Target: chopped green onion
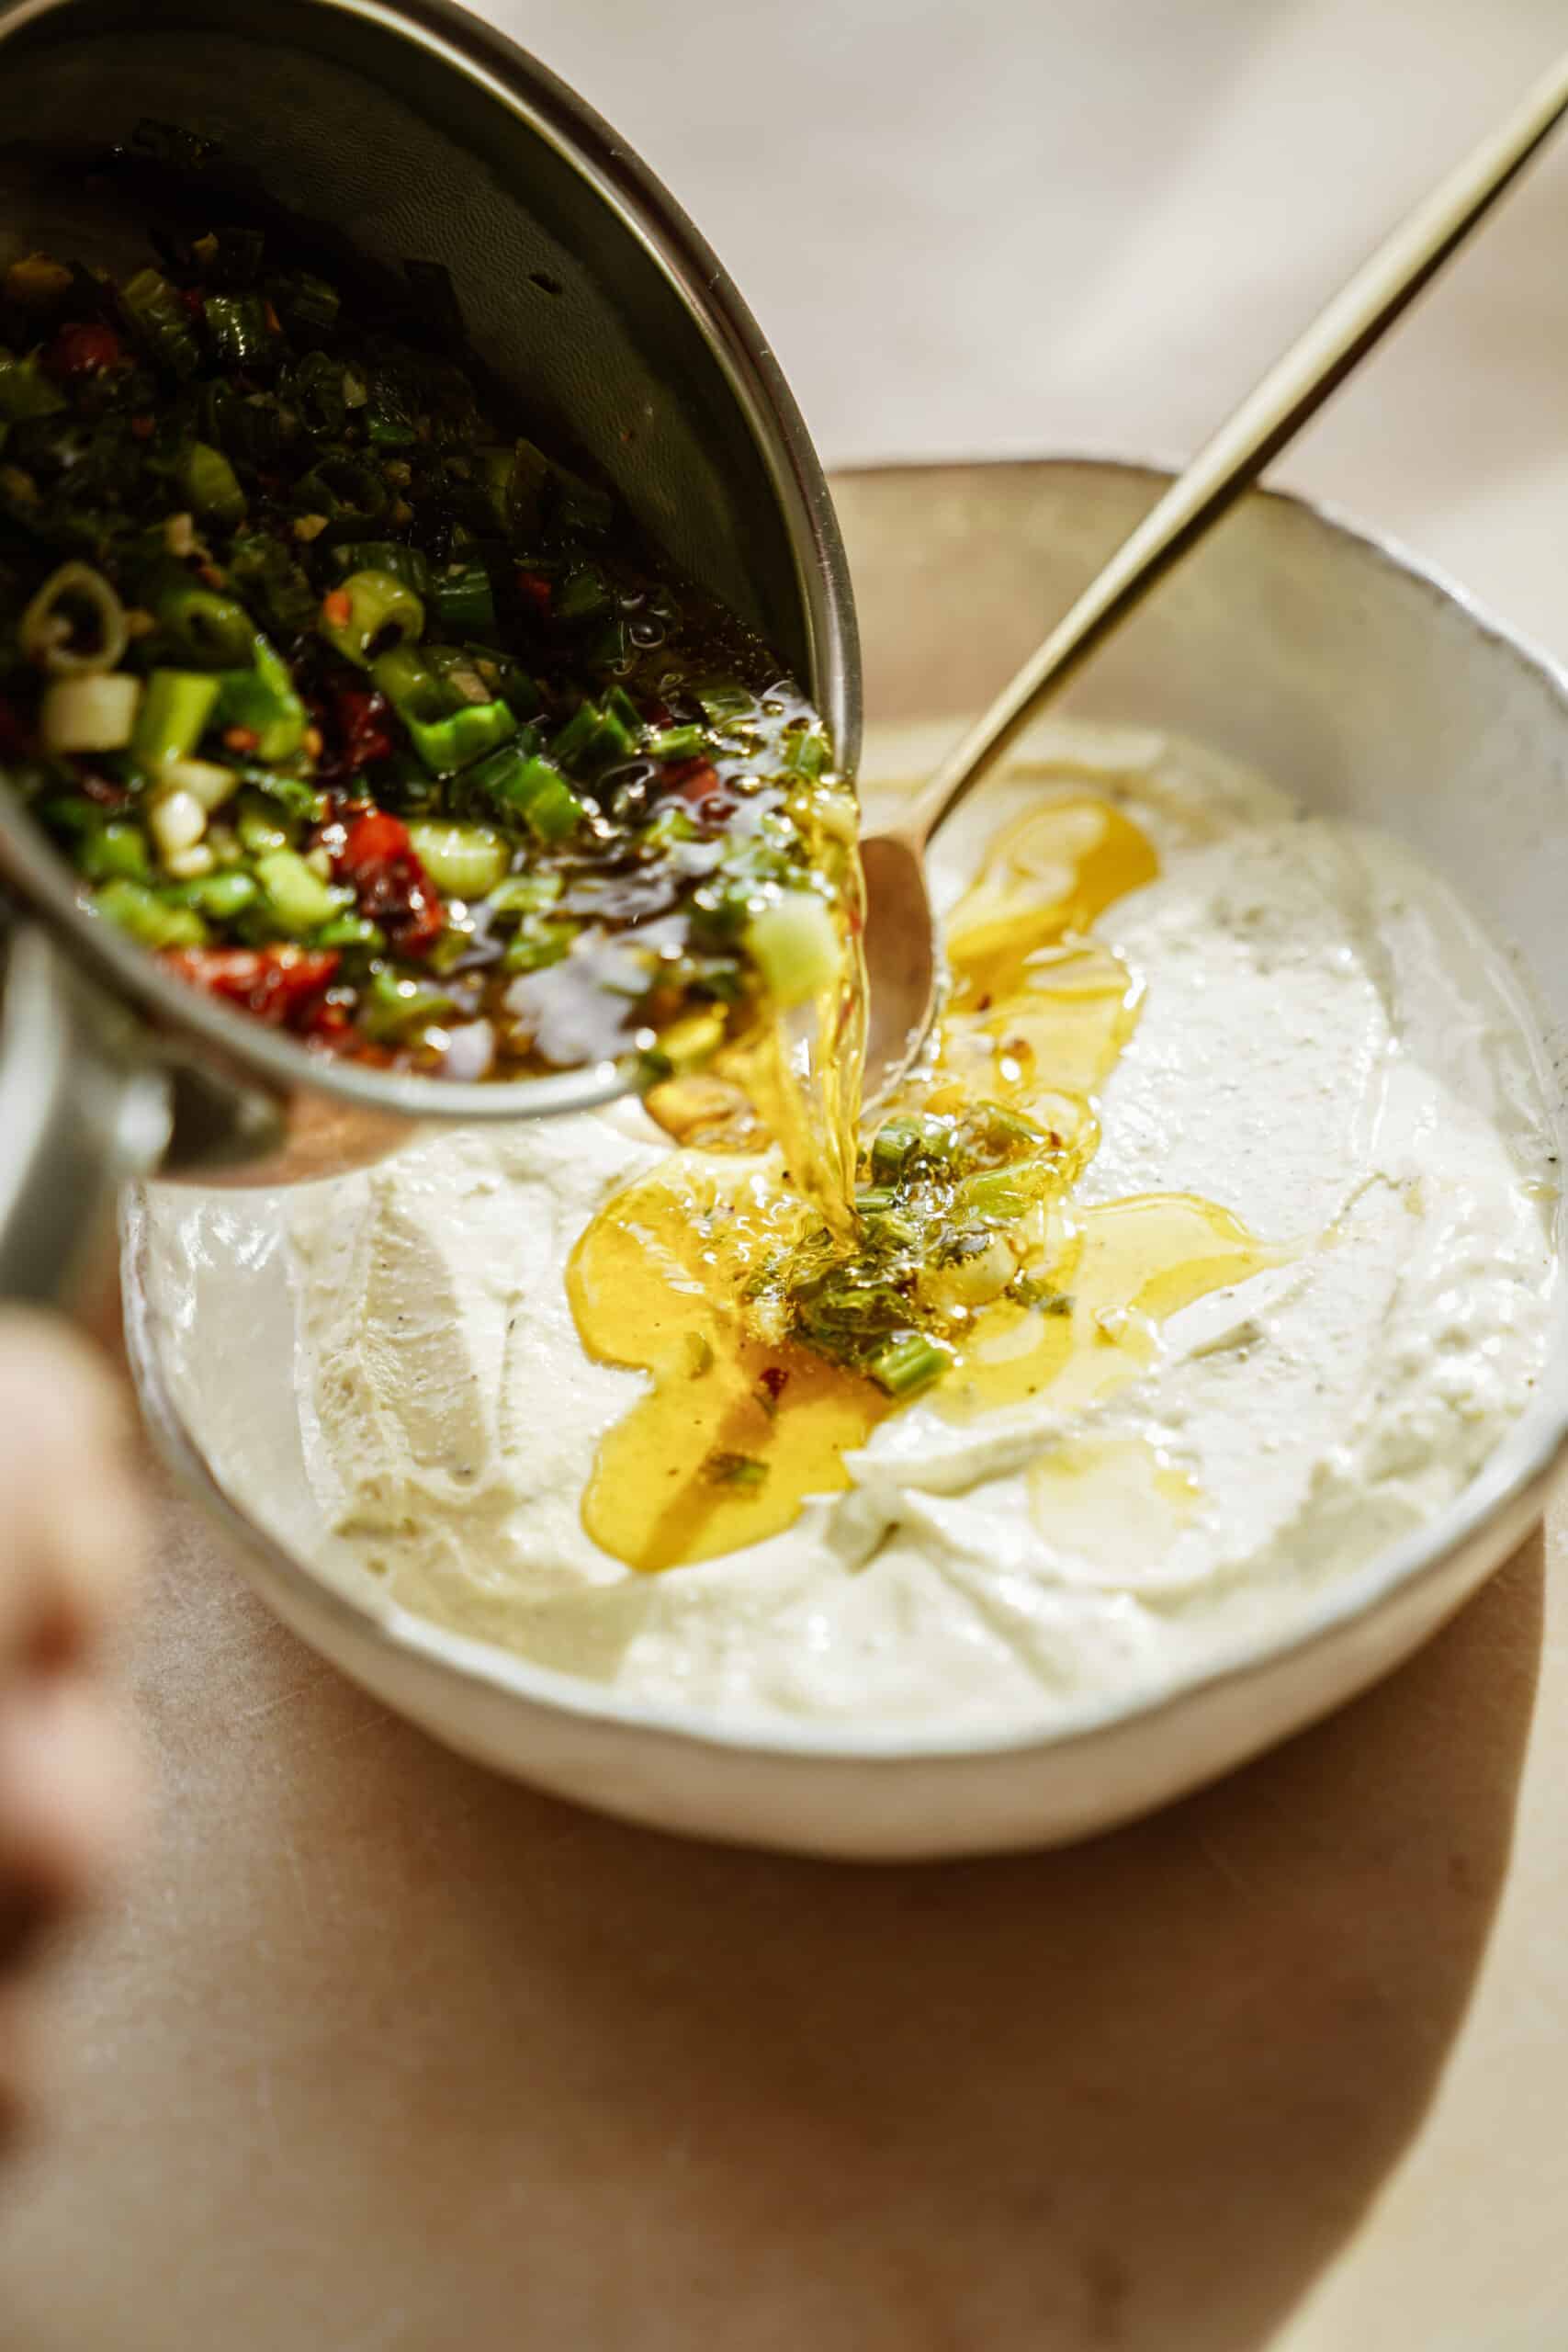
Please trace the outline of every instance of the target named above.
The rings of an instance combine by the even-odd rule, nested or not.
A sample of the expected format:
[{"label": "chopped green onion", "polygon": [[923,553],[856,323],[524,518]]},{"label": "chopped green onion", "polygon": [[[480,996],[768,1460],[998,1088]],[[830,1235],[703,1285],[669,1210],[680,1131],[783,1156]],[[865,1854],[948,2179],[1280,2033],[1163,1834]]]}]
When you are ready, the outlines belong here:
[{"label": "chopped green onion", "polygon": [[266,799],[254,790],[245,790],[241,795],[236,816],[236,823],[241,842],[245,851],[253,856],[288,845],[288,831]]},{"label": "chopped green onion", "polygon": [[822,736],[807,730],[788,739],[785,765],[789,772],[803,775],[814,780],[821,775],[829,763],[829,747]]},{"label": "chopped green onion", "polygon": [[609,689],[603,699],[605,715],[624,729],[630,744],[635,745],[645,731],[645,724],[641,712],[622,686],[615,684]]},{"label": "chopped green onion", "polygon": [[138,824],[114,820],[85,835],[77,858],[82,871],[90,881],[100,882],[120,877],[144,881],[151,874],[151,859],[145,835]]},{"label": "chopped green onion", "polygon": [[259,631],[253,638],[253,665],[249,670],[232,669],[222,673],[219,717],[225,725],[242,728],[254,735],[256,758],[267,763],[288,759],[300,748],[307,722],[304,705],[293,687],[289,669]]},{"label": "chopped green onion", "polygon": [[478,705],[506,697],[481,673],[472,656],[464,648],[435,643],[423,650],[423,658],[445,691],[445,709],[454,710],[464,705]]},{"label": "chopped green onion", "polygon": [[907,1396],[945,1374],[951,1362],[945,1351],[922,1333],[909,1332],[885,1344],[870,1359],[865,1368],[873,1380],[895,1399]]},{"label": "chopped green onion", "polygon": [[956,1204],[960,1210],[988,1217],[1010,1219],[1022,1216],[1029,1208],[1032,1195],[1011,1170],[1003,1169],[977,1174],[965,1179],[957,1191]]},{"label": "chopped green onion", "polygon": [[343,432],[348,416],[347,379],[342,361],[315,349],[292,361],[281,379],[281,394],[299,418],[307,432],[316,438],[335,437]]},{"label": "chopped green onion", "polygon": [[[664,850],[675,844],[698,839],[700,831],[686,806],[676,798],[665,801],[640,832],[638,839],[647,850]],[[750,911],[750,897],[739,895],[732,899],[726,896],[721,913],[718,905],[705,910],[711,919],[703,928],[725,934],[739,930]]]},{"label": "chopped green onion", "polygon": [[329,334],[337,322],[341,299],[332,284],[308,272],[299,271],[267,280],[266,290],[284,326],[292,333]]},{"label": "chopped green onion", "polygon": [[239,788],[240,779],[236,771],[228,765],[188,758],[172,758],[158,774],[158,785],[190,794],[209,814],[223,805]]},{"label": "chopped green onion", "polygon": [[344,576],[362,571],[388,573],[400,580],[420,598],[428,600],[431,593],[430,565],[421,550],[396,541],[350,541],[333,548],[330,556],[334,568]]},{"label": "chopped green onion", "polygon": [[204,876],[183,886],[181,894],[185,900],[211,921],[221,923],[230,922],[254,905],[259,894],[259,884],[252,875],[239,868]]},{"label": "chopped green onion", "polygon": [[701,725],[686,724],[660,731],[653,735],[647,746],[648,755],[658,760],[678,761],[700,755],[707,745],[707,732]]},{"label": "chopped green onion", "polygon": [[485,643],[468,643],[462,649],[463,654],[491,692],[504,699],[519,718],[536,714],[543,700],[536,682],[513,657]]},{"label": "chopped green onion", "polygon": [[492,586],[487,566],[474,559],[450,563],[435,574],[434,591],[434,606],[443,623],[452,629],[482,630],[494,626],[496,616]]},{"label": "chopped green onion", "polygon": [[18,359],[0,350],[0,422],[18,423],[62,412],[67,404],[62,394],[31,358]]},{"label": "chopped green onion", "polygon": [[421,980],[383,970],[374,975],[365,996],[365,1022],[371,1035],[384,1041],[397,1041],[414,1029],[441,1019],[457,1009],[454,998]]},{"label": "chopped green onion", "polygon": [[404,715],[410,737],[423,763],[432,775],[442,775],[461,772],[517,734],[517,722],[507,703],[500,701],[468,706],[447,716],[428,721]]},{"label": "chopped green onion", "polygon": [[412,446],[418,439],[416,422],[402,386],[385,371],[378,375],[371,386],[364,417],[367,440],[373,447],[395,450]]},{"label": "chopped green onion", "polygon": [[207,829],[208,813],[200,798],[181,785],[164,782],[146,804],[147,823],[162,861],[173,871],[181,871],[177,862],[200,844]]},{"label": "chopped green onion", "polygon": [[316,947],[361,950],[374,954],[383,952],[387,944],[384,932],[368,919],[352,912],[340,914],[310,934],[310,944]]},{"label": "chopped green onion", "polygon": [[704,682],[691,689],[694,697],[701,706],[711,725],[721,727],[726,721],[751,715],[756,708],[755,698],[750,692],[738,684],[723,682]]},{"label": "chopped green onion", "polygon": [[238,535],[230,547],[225,566],[230,582],[274,631],[286,638],[299,634],[312,627],[320,603],[318,594],[286,545],[257,530]]},{"label": "chopped green onion", "polygon": [[231,527],[245,519],[246,499],[231,462],[221,450],[197,439],[186,447],[176,471],[176,479],[193,511]]},{"label": "chopped green onion", "polygon": [[434,821],[414,821],[408,826],[412,846],[441,893],[468,900],[485,898],[504,878],[511,854],[501,835],[486,826]]},{"label": "chopped green onion", "polygon": [[872,1173],[879,1184],[894,1183],[919,1151],[920,1133],[914,1120],[897,1115],[884,1122],[873,1140],[871,1154]]},{"label": "chopped green onion", "polygon": [[584,650],[584,661],[592,669],[625,673],[630,666],[632,648],[626,623],[621,616],[614,615],[595,632]]},{"label": "chopped green onion", "polygon": [[519,755],[509,748],[474,769],[470,781],[500,804],[520,815],[537,838],[549,842],[565,839],[587,814],[587,804],[575,793],[552,762],[537,754]]},{"label": "chopped green onion", "polygon": [[[118,596],[103,574],[85,563],[73,560],[57,567],[24,609],[18,629],[20,647],[29,660],[59,676],[116,670],[130,642],[126,613]],[[89,607],[97,640],[83,648],[73,643],[78,632],[72,608]]]},{"label": "chopped green onion", "polygon": [[158,669],[150,675],[130,741],[135,757],[143,765],[157,770],[172,760],[183,759],[194,750],[211,716],[220,693],[220,679],[212,673]]},{"label": "chopped green onion", "polygon": [[319,625],[321,635],[349,659],[368,668],[374,656],[391,651],[395,646],[417,641],[424,628],[424,610],[419,595],[400,578],[389,571],[365,570],[353,573],[323,601]]},{"label": "chopped green onion", "polygon": [[295,851],[281,847],[266,853],[255,860],[255,878],[265,895],[270,913],[282,930],[294,936],[303,935],[333,919],[346,904],[345,895],[324,883]]},{"label": "chopped green onion", "polygon": [[209,293],[204,304],[206,321],[219,356],[230,366],[246,368],[268,352],[272,342],[262,298],[253,293],[238,294]]},{"label": "chopped green onion", "polygon": [[547,870],[509,875],[491,889],[487,899],[488,911],[492,919],[540,912],[554,903],[562,894],[563,878],[558,871]]},{"label": "chopped green onion", "polygon": [[842,950],[832,913],[824,900],[812,892],[792,890],[752,917],[745,934],[745,945],[761,972],[773,1002],[784,1012],[812,998],[834,982],[840,969]]},{"label": "chopped green onion", "polygon": [[574,620],[596,616],[609,609],[612,600],[609,581],[597,565],[581,564],[569,571],[557,590],[553,608],[555,616],[561,620]]},{"label": "chopped green onion", "polygon": [[405,643],[377,658],[371,666],[374,682],[406,722],[435,720],[447,713],[448,701],[442,684],[422,655]]},{"label": "chopped green onion", "polygon": [[628,727],[620,716],[585,697],[549,745],[552,759],[567,768],[591,775],[629,759],[634,752],[640,721],[633,712],[635,727]]},{"label": "chopped green onion", "polygon": [[148,267],[136,274],[122,289],[121,303],[127,321],[149,355],[183,380],[196,372],[200,356],[189,312],[177,290],[155,270]]},{"label": "chopped green onion", "polygon": [[1035,1121],[1002,1104],[991,1102],[976,1103],[964,1121],[966,1135],[982,1155],[1013,1158],[1021,1152],[1036,1154],[1049,1146],[1047,1131]]},{"label": "chopped green onion", "polygon": [[379,473],[357,458],[344,455],[323,458],[294,484],[290,497],[301,511],[327,515],[329,520],[341,525],[375,523],[389,504],[388,486]]},{"label": "chopped green onion", "polygon": [[200,266],[202,277],[210,282],[235,288],[254,286],[265,254],[265,234],[260,229],[233,223],[220,230],[211,230],[195,243],[192,253]]},{"label": "chopped green onion", "polygon": [[565,958],[577,934],[577,926],[571,922],[527,917],[505,950],[502,968],[511,976],[545,969]]},{"label": "chopped green onion", "polygon": [[158,625],[176,650],[201,668],[222,669],[243,663],[251,650],[254,635],[254,626],[241,605],[203,587],[183,571],[173,575],[157,594],[153,607]]},{"label": "chopped green onion", "polygon": [[141,690],[140,681],[124,673],[95,673],[53,679],[44,694],[39,713],[39,734],[44,751],[52,754],[103,752],[121,750],[130,741]]},{"label": "chopped green onion", "polygon": [[71,290],[74,282],[72,269],[44,253],[36,253],[9,264],[4,275],[5,293],[22,310],[48,312],[58,309]]},{"label": "chopped green onion", "polygon": [[209,937],[207,925],[194,909],[166,900],[142,883],[130,878],[114,878],[94,892],[92,907],[143,946],[152,949],[203,944]]}]

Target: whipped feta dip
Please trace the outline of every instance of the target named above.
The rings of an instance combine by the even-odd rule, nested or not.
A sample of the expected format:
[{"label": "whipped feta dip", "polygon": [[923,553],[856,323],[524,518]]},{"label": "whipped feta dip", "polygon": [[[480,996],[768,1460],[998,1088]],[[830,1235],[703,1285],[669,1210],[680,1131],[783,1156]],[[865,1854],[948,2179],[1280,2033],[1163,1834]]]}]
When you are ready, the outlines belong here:
[{"label": "whipped feta dip", "polygon": [[[556,1668],[710,1718],[1033,1730],[1102,1699],[1151,1697],[1304,1618],[1323,1591],[1453,1502],[1528,1403],[1546,1353],[1557,1275],[1550,1227],[1556,1172],[1529,1029],[1500,962],[1448,889],[1393,842],[1300,813],[1272,785],[1191,746],[1144,731],[1054,722],[955,818],[932,862],[938,908],[958,899],[998,828],[1049,793],[1091,789],[1127,809],[1158,850],[1159,877],[1112,905],[1094,926],[1145,987],[1139,1021],[1100,1098],[1100,1148],[1073,1195],[1085,1207],[1153,1191],[1201,1194],[1276,1248],[1277,1263],[1168,1317],[1138,1376],[1075,1408],[1051,1396],[959,1422],[930,1394],[884,1420],[848,1462],[846,1491],[809,1501],[794,1526],[742,1551],[646,1576],[621,1565],[585,1533],[581,1507],[600,1441],[642,1395],[647,1375],[588,1359],[564,1287],[568,1256],[604,1201],[671,1149],[637,1107],[423,1141],[375,1170],[299,1195],[288,1216],[306,1468],[325,1526],[401,1606]],[[878,783],[926,773],[932,745],[907,733],[868,752],[870,829]]]}]

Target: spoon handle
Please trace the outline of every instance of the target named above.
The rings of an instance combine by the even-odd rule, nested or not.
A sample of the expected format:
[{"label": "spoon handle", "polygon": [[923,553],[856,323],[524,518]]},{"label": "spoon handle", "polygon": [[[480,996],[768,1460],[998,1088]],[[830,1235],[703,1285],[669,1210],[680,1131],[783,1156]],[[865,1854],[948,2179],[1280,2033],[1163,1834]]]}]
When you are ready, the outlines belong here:
[{"label": "spoon handle", "polygon": [[940,768],[899,830],[914,842],[929,838],[1007,747],[1049,693],[1061,684],[1250,484],[1375,345],[1503,193],[1568,108],[1567,55],[1539,82],[1507,121],[1485,139],[1389,236],[1232,413],[1125,541]]}]

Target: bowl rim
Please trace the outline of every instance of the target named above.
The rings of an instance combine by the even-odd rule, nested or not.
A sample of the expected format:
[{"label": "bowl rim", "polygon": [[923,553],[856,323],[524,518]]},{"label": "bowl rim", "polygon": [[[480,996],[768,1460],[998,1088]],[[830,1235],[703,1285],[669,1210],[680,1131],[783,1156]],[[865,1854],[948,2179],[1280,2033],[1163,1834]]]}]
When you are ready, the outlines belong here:
[{"label": "bowl rim", "polygon": [[[1512,1506],[1536,1510],[1568,1463],[1568,1385],[1555,1403],[1548,1381],[1455,1499],[1435,1518],[1379,1551],[1355,1574],[1330,1581],[1304,1612],[1278,1634],[1247,1636],[1182,1679],[1087,1699],[1043,1725],[1015,1719],[993,1731],[885,1724],[849,1725],[784,1718],[730,1721],[640,1699],[534,1662],[478,1637],[453,1633],[386,1598],[353,1595],[281,1544],[223,1489],[175,1404],[157,1348],[158,1310],[147,1278],[151,1227],[144,1187],[127,1193],[121,1210],[121,1271],[127,1355],[144,1420],[161,1462],[235,1545],[264,1598],[270,1583],[308,1611],[325,1611],[343,1630],[430,1667],[460,1690],[477,1686],[617,1734],[652,1736],[682,1747],[824,1767],[980,1762],[1086,1746],[1134,1722],[1153,1724],[1262,1671],[1304,1657],[1398,1597],[1435,1579],[1487,1525]],[[1404,574],[1548,689],[1568,726],[1568,669],[1394,538],[1352,521],[1331,504],[1291,491],[1259,487],[1247,492],[1350,542],[1378,568]],[[1035,474],[1089,470],[1141,478],[1156,490],[1176,469],[1155,461],[1074,452],[1040,456],[874,462],[833,469],[844,481],[1012,469]],[[1549,1365],[1568,1345],[1568,1285],[1559,1285]]]}]

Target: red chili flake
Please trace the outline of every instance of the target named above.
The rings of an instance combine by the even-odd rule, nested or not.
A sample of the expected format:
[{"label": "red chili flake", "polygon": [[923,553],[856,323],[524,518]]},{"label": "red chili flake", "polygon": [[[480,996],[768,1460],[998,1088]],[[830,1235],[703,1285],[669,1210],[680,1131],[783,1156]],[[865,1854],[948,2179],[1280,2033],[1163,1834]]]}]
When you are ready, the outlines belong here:
[{"label": "red chili flake", "polygon": [[788,1382],[789,1374],[782,1366],[764,1366],[759,1375],[759,1384],[776,1404]]},{"label": "red chili flake", "polygon": [[205,315],[205,297],[198,288],[179,288],[179,299],[192,317],[201,320]]},{"label": "red chili flake", "polygon": [[516,585],[520,594],[540,616],[547,616],[552,604],[553,589],[551,582],[544,576],[524,569],[519,569],[516,573]]},{"label": "red chili flake", "polygon": [[281,334],[283,331],[279,316],[272,301],[269,298],[265,302],[265,319],[269,331],[276,335]]},{"label": "red chili flake", "polygon": [[380,691],[344,686],[334,691],[333,701],[337,728],[343,741],[344,764],[351,774],[375,760],[389,756],[394,747],[387,724],[390,717],[390,706]]},{"label": "red chili flake", "polygon": [[331,1044],[344,1042],[352,1033],[355,992],[345,989],[333,989],[322,995],[310,1010],[302,1024],[306,1034],[318,1042]]},{"label": "red chili flake", "polygon": [[338,876],[354,884],[360,913],[379,925],[400,953],[414,956],[426,952],[444,929],[442,903],[412,846],[406,824],[385,811],[376,810],[355,819],[333,864]]},{"label": "red chili flake", "polygon": [[123,354],[119,338],[110,327],[100,323],[78,323],[63,326],[57,334],[44,353],[42,365],[50,375],[67,380],[100,373],[121,365]]},{"label": "red chili flake", "polygon": [[221,739],[226,747],[237,753],[245,754],[252,753],[258,750],[261,740],[258,731],[243,726],[235,725],[225,729]]},{"label": "red chili flake", "polygon": [[[698,757],[665,765],[661,773],[664,783],[672,787],[700,814],[705,814],[702,805],[712,795],[720,794],[719,777],[711,762]],[[728,815],[733,804],[732,796],[724,795],[720,815]]]},{"label": "red chili flake", "polygon": [[297,1027],[308,1021],[311,1004],[333,981],[341,960],[337,951],[304,949],[288,943],[259,948],[188,948],[162,950],[161,962],[181,978],[273,1025]]},{"label": "red chili flake", "polygon": [[673,713],[662,700],[655,698],[643,702],[642,714],[648,725],[659,729],[666,729],[673,725]]},{"label": "red chili flake", "polygon": [[133,436],[140,441],[146,441],[153,437],[156,428],[156,419],[151,414],[142,413],[130,418],[130,429]]},{"label": "red chili flake", "polygon": [[353,606],[349,594],[344,590],[333,590],[322,599],[321,611],[322,616],[330,625],[340,628],[346,627],[352,617]]}]

